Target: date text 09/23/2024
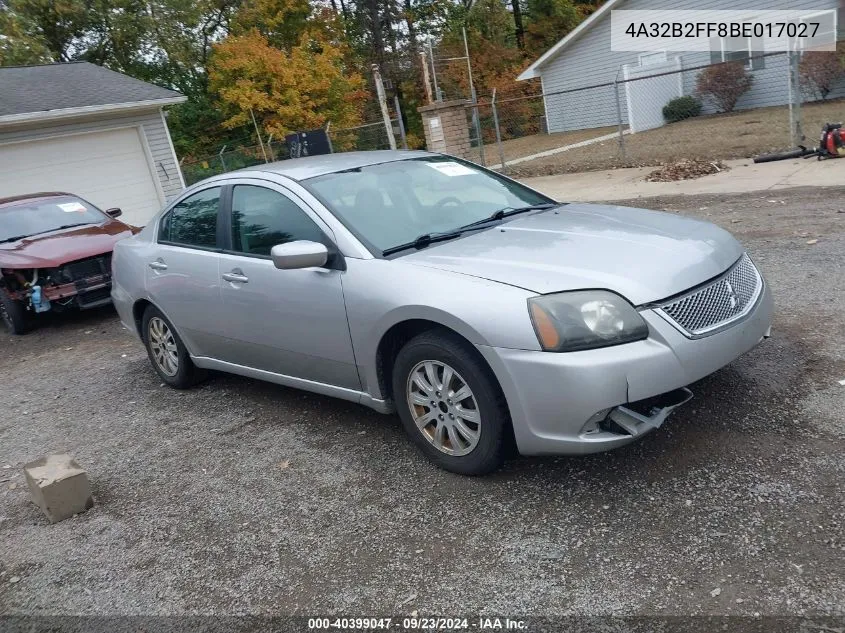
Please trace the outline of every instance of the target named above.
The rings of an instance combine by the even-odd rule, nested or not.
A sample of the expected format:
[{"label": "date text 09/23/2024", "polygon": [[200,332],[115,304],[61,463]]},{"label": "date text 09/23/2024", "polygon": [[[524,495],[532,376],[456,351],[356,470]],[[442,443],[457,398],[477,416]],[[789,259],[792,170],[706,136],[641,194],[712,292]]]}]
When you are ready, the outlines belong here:
[{"label": "date text 09/23/2024", "polygon": [[517,619],[493,617],[463,618],[437,617],[413,617],[393,618],[365,617],[341,617],[337,618],[308,618],[308,630],[377,630],[381,629],[420,630],[524,630],[528,627],[525,621]]}]

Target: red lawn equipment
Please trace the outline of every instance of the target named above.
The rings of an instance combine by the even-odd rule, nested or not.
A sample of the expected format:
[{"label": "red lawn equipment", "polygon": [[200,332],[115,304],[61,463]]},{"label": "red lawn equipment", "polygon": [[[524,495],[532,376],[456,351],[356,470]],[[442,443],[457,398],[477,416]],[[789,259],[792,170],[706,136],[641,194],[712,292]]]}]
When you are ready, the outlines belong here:
[{"label": "red lawn equipment", "polygon": [[798,149],[778,154],[766,154],[754,158],[754,163],[769,162],[794,158],[816,156],[818,160],[845,157],[845,133],[842,129],[843,123],[826,123],[822,128],[819,146],[811,149],[800,144]]}]

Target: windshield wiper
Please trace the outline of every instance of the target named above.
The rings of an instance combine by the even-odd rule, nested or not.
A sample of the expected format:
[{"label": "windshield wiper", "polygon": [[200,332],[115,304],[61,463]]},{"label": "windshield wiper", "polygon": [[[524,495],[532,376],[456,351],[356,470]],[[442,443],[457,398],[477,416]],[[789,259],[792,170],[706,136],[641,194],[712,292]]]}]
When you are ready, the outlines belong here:
[{"label": "windshield wiper", "polygon": [[79,223],[68,224],[46,230],[25,235],[21,235],[2,239],[0,243],[6,243],[20,240],[37,235],[39,235],[56,231],[82,226],[86,226],[95,223],[87,222]]},{"label": "windshield wiper", "polygon": [[387,256],[403,250],[411,248],[422,249],[435,242],[444,241],[458,237],[464,232],[464,228],[456,230],[445,232],[423,234],[409,242],[402,244],[383,250],[382,255]]},{"label": "windshield wiper", "polygon": [[90,222],[85,222],[83,223],[77,223],[64,225],[51,229],[37,233],[35,234],[40,234],[54,231],[72,228],[80,226],[84,226],[94,224]]},{"label": "windshield wiper", "polygon": [[506,217],[529,211],[549,209],[559,206],[564,203],[541,203],[543,204],[531,205],[517,208],[507,207],[496,211],[488,217],[462,226],[454,230],[435,233],[428,233],[420,235],[412,241],[386,249],[382,253],[383,257],[394,253],[411,248],[422,249],[435,242],[444,241],[458,237],[467,231],[485,228],[487,224],[500,221]]},{"label": "windshield wiper", "polygon": [[493,212],[489,217],[462,226],[461,229],[471,228],[490,223],[500,221],[507,217],[529,211],[550,209],[561,205],[561,203],[540,203],[542,204],[529,205],[521,207],[506,207]]}]

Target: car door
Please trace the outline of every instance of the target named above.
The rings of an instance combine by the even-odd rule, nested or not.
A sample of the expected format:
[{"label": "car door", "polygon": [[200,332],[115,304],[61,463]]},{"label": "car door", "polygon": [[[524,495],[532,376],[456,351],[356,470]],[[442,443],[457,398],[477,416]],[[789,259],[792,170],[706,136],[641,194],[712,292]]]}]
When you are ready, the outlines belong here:
[{"label": "car door", "polygon": [[[323,242],[331,250],[335,248],[330,229],[293,193],[278,185],[264,181],[234,181],[226,215],[224,252],[219,256],[219,263],[223,332],[228,345],[223,360],[279,374],[356,390],[361,388],[353,353],[342,289],[343,272],[335,267],[282,270],[276,268],[270,258],[270,250],[275,245],[298,240]],[[342,257],[337,253],[332,260],[342,263]]]},{"label": "car door", "polygon": [[156,245],[146,263],[146,286],[149,297],[172,323],[192,354],[196,356],[214,356],[219,333],[220,278],[218,272],[218,224],[220,220],[222,187],[210,186],[188,196],[176,204],[159,220]]}]

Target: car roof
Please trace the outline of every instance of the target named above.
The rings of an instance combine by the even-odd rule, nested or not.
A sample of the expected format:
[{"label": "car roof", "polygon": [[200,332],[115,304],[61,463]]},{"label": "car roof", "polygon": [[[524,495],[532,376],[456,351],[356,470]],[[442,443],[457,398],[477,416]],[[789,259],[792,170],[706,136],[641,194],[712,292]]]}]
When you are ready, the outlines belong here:
[{"label": "car roof", "polygon": [[230,177],[239,172],[253,172],[257,171],[275,173],[297,181],[305,180],[317,176],[383,163],[415,158],[439,156],[437,154],[416,150],[379,150],[377,151],[362,151],[337,153],[290,159],[246,168],[226,174]]},{"label": "car roof", "polygon": [[36,193],[0,198],[0,208],[18,206],[34,201],[39,201],[53,198],[70,196],[77,197],[73,194],[62,192],[39,192]]}]

